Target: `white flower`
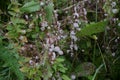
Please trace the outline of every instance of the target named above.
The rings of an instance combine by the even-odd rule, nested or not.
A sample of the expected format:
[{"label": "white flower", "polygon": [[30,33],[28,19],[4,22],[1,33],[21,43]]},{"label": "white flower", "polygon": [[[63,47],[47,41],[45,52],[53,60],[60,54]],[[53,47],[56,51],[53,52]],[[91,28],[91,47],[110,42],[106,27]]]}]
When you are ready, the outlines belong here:
[{"label": "white flower", "polygon": [[61,24],[58,20],[57,23],[58,27],[62,26],[61,25]]},{"label": "white flower", "polygon": [[74,80],[76,79],[76,76],[75,75],[71,75],[71,79]]},{"label": "white flower", "polygon": [[62,50],[59,49],[61,48],[57,46],[54,48],[54,51],[58,52]]},{"label": "white flower", "polygon": [[31,23],[29,26],[30,30],[31,29],[35,26],[32,26],[35,24]]},{"label": "white flower", "polygon": [[117,39],[120,39],[120,37],[117,37]]},{"label": "white flower", "polygon": [[75,43],[74,48],[76,50],[78,50],[78,47]]},{"label": "white flower", "polygon": [[30,60],[29,63],[31,65],[35,64],[34,63],[33,60]]},{"label": "white flower", "polygon": [[118,26],[120,26],[120,23],[118,23]]},{"label": "white flower", "polygon": [[73,23],[73,25],[76,29],[77,28],[79,27],[78,23]]},{"label": "white flower", "polygon": [[22,34],[26,34],[26,30],[22,30],[20,31]]},{"label": "white flower", "polygon": [[48,25],[47,29],[51,29],[50,25],[49,27]]},{"label": "white flower", "polygon": [[112,11],[115,15],[118,11],[118,9],[112,9]]},{"label": "white flower", "polygon": [[75,19],[75,22],[79,23],[80,25],[81,23],[79,19]]},{"label": "white flower", "polygon": [[76,32],[72,31],[71,30],[70,35],[75,35],[75,33]]},{"label": "white flower", "polygon": [[55,39],[56,38],[49,38],[49,41],[50,43],[54,43]]},{"label": "white flower", "polygon": [[49,44],[50,40],[49,42],[49,38],[46,38],[46,43]]},{"label": "white flower", "polygon": [[72,58],[74,54],[74,53],[70,53],[71,55]]},{"label": "white flower", "polygon": [[59,53],[58,51],[59,55],[63,55],[63,51],[59,51]]},{"label": "white flower", "polygon": [[34,64],[37,66],[40,64],[36,63]]},{"label": "white flower", "polygon": [[71,52],[69,51],[71,50],[67,50],[67,53]]},{"label": "white flower", "polygon": [[84,14],[85,15],[87,15],[87,12],[85,8],[83,8]]},{"label": "white flower", "polygon": [[106,30],[110,30],[110,27],[108,26],[107,25]]},{"label": "white flower", "polygon": [[57,39],[60,40],[61,38],[62,37],[58,36]]},{"label": "white flower", "polygon": [[75,41],[77,41],[77,37],[73,35],[74,36],[70,36],[72,40],[73,39]]},{"label": "white flower", "polygon": [[39,59],[38,55],[37,57],[36,55],[35,59]]},{"label": "white flower", "polygon": [[68,12],[69,11],[65,11],[66,15]]},{"label": "white flower", "polygon": [[59,30],[60,34],[63,34],[64,31],[61,29]]},{"label": "white flower", "polygon": [[30,14],[30,17],[33,17],[33,14]]},{"label": "white flower", "polygon": [[116,6],[116,2],[112,2],[111,4],[113,8],[114,7]]},{"label": "white flower", "polygon": [[54,49],[54,45],[53,43],[50,47],[53,49]]},{"label": "white flower", "polygon": [[21,49],[23,52],[26,48],[25,47],[21,47]]},{"label": "white flower", "polygon": [[30,46],[31,49],[33,46],[32,44],[28,46]]},{"label": "white flower", "polygon": [[79,15],[76,11],[73,15],[77,17],[78,19]]},{"label": "white flower", "polygon": [[56,46],[54,49],[54,51],[58,53],[59,55],[63,55],[63,51],[61,50],[59,46]]},{"label": "white flower", "polygon": [[82,52],[85,52],[84,48],[83,50],[82,48]]},{"label": "white flower", "polygon": [[43,31],[45,30],[45,27],[43,27],[39,28]]},{"label": "white flower", "polygon": [[57,20],[58,16],[58,15],[59,14],[55,13],[55,17]]},{"label": "white flower", "polygon": [[68,35],[62,35],[61,38],[65,39],[67,36]]},{"label": "white flower", "polygon": [[24,36],[20,36],[19,39],[22,40],[24,39]]},{"label": "white flower", "polygon": [[97,3],[99,3],[99,0],[97,0]]},{"label": "white flower", "polygon": [[70,47],[70,49],[73,49],[73,46],[75,45],[71,44]]},{"label": "white flower", "polygon": [[54,45],[53,43],[50,47],[49,51],[52,52],[54,49]]},{"label": "white flower", "polygon": [[113,52],[112,54],[113,58],[115,56],[115,52]]},{"label": "white flower", "polygon": [[74,10],[76,13],[77,11],[77,7],[75,5]]},{"label": "white flower", "polygon": [[55,52],[53,52],[52,55],[52,60],[55,60],[56,56]]},{"label": "white flower", "polygon": [[80,31],[82,29],[80,28],[76,28],[76,30]]},{"label": "white flower", "polygon": [[44,2],[40,2],[40,5],[43,6],[44,6]]},{"label": "white flower", "polygon": [[118,39],[115,39],[116,44],[118,41]]},{"label": "white flower", "polygon": [[105,13],[104,16],[108,16],[109,15]]},{"label": "white flower", "polygon": [[82,0],[85,1],[89,1],[87,0]]},{"label": "white flower", "polygon": [[28,21],[29,18],[28,15],[25,15],[25,17]]},{"label": "white flower", "polygon": [[54,49],[50,48],[49,51],[52,52],[53,50]]},{"label": "white flower", "polygon": [[44,20],[41,24],[42,27],[47,27],[48,25],[49,24],[45,21]]}]

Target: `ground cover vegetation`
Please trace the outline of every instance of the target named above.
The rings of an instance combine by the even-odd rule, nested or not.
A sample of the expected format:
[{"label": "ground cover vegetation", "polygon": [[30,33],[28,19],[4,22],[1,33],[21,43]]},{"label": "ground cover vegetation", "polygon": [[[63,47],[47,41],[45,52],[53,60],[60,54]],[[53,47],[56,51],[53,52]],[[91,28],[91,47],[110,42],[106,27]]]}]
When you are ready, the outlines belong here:
[{"label": "ground cover vegetation", "polygon": [[120,72],[120,4],[120,0],[0,0],[0,80],[119,80]]}]

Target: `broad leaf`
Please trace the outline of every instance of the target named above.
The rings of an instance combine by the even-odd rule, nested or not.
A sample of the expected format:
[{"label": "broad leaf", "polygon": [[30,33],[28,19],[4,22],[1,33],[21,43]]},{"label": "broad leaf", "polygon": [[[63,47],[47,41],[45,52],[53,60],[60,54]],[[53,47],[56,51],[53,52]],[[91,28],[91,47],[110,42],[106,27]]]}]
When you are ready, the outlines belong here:
[{"label": "broad leaf", "polygon": [[23,12],[34,12],[40,10],[40,6],[39,2],[38,2],[33,1],[29,2],[24,5],[23,6],[20,10]]},{"label": "broad leaf", "polygon": [[71,80],[68,76],[64,75],[62,75],[62,79],[65,80]]},{"label": "broad leaf", "polygon": [[104,31],[107,24],[107,21],[103,21],[101,22],[93,23],[89,24],[82,28],[80,32],[77,33],[77,36],[83,36],[81,37],[86,36],[90,36],[94,34],[99,33]]},{"label": "broad leaf", "polygon": [[45,8],[46,16],[47,21],[50,23],[52,23],[53,12],[54,8],[54,4],[53,3],[49,3]]}]

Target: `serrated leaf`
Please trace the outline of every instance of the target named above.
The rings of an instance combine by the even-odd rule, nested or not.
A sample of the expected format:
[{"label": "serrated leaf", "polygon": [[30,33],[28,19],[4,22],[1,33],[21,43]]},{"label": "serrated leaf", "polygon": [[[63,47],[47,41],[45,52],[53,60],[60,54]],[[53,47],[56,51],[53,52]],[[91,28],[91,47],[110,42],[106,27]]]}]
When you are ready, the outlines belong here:
[{"label": "serrated leaf", "polygon": [[27,13],[34,12],[40,10],[40,6],[39,2],[31,1],[32,2],[28,2],[24,5],[23,6],[23,7],[19,9],[23,12],[29,12]]},{"label": "serrated leaf", "polygon": [[50,23],[52,23],[53,12],[54,8],[54,4],[53,3],[49,3],[45,8],[46,16],[46,20]]},{"label": "serrated leaf", "polygon": [[103,22],[92,23],[87,25],[81,29],[82,30],[78,32],[77,35],[78,36],[83,36],[81,37],[86,36],[90,36],[94,34],[99,33],[104,31],[107,24],[107,21],[101,21]]}]

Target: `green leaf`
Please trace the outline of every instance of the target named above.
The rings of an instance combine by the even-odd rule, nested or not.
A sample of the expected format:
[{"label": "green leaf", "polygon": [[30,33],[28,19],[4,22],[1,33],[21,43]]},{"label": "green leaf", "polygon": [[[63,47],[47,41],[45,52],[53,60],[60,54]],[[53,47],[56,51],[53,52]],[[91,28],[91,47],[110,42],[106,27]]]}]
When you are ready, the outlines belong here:
[{"label": "green leaf", "polygon": [[[6,65],[9,69],[11,73],[6,72],[7,74],[8,75],[12,73],[15,74],[16,78],[17,76],[17,80],[24,80],[24,75],[23,74],[19,69],[20,66],[17,59],[15,58],[13,54],[17,54],[15,50],[15,53],[13,53],[14,51],[13,50],[15,49],[9,49],[11,50],[7,49],[8,47],[8,45],[6,49],[6,46],[0,46],[1,47],[0,50],[0,60],[4,62],[5,62],[5,67]],[[1,69],[1,65],[0,67]]]},{"label": "green leaf", "polygon": [[62,75],[62,79],[65,80],[72,80],[66,75]]},{"label": "green leaf", "polygon": [[59,68],[59,71],[63,73],[65,73],[67,69],[68,68],[62,67],[64,68]]},{"label": "green leaf", "polygon": [[53,12],[54,8],[54,4],[53,3],[49,3],[45,8],[46,16],[46,20],[50,23],[52,23]]},{"label": "green leaf", "polygon": [[95,65],[93,63],[87,62],[83,62],[85,63],[82,63],[75,68],[75,73],[76,71],[77,76],[88,76],[94,73],[95,69]]},{"label": "green leaf", "polygon": [[95,80],[96,75],[98,74],[100,70],[104,65],[105,64],[101,64],[96,70],[96,71],[93,77],[92,76],[92,80]]},{"label": "green leaf", "polygon": [[23,12],[29,12],[27,13],[34,12],[40,10],[40,6],[39,2],[31,1],[32,2],[28,2],[24,5],[23,6],[23,7],[19,9]]},{"label": "green leaf", "polygon": [[62,62],[66,59],[62,58],[57,58],[56,61],[57,63]]},{"label": "green leaf", "polygon": [[83,36],[81,37],[86,36],[90,36],[94,34],[99,33],[104,31],[107,24],[107,21],[103,21],[101,22],[93,23],[89,24],[82,28],[82,30],[77,33],[77,36]]},{"label": "green leaf", "polygon": [[11,18],[11,21],[14,25],[19,24],[26,24],[26,21],[24,19],[16,18]]}]

